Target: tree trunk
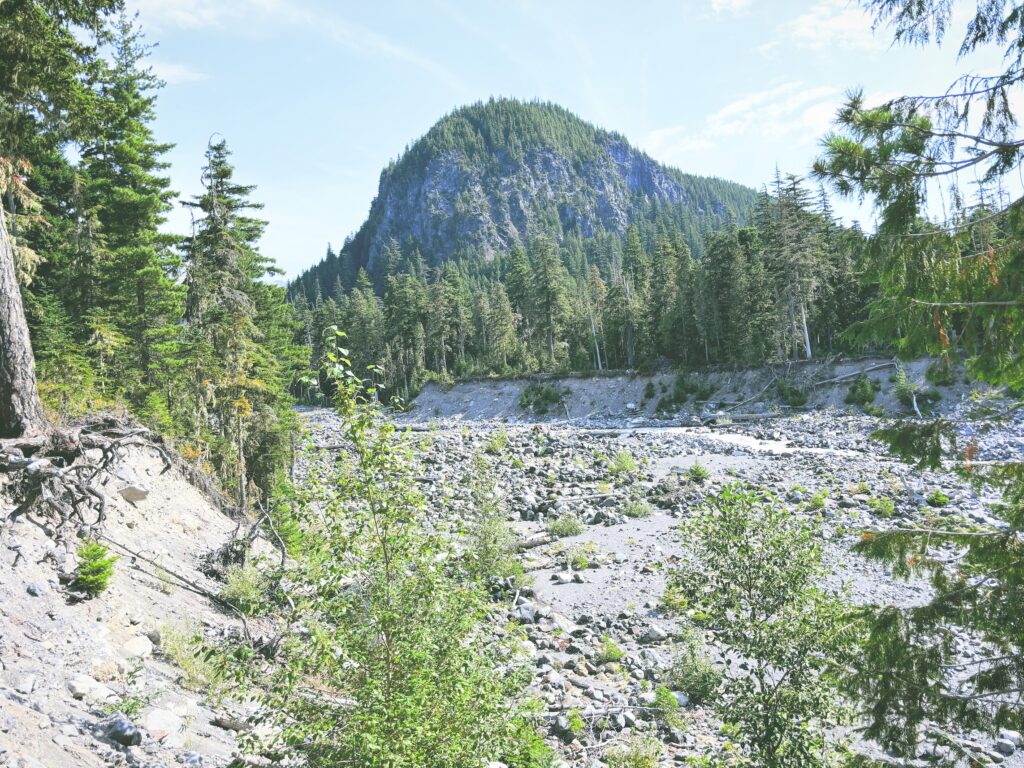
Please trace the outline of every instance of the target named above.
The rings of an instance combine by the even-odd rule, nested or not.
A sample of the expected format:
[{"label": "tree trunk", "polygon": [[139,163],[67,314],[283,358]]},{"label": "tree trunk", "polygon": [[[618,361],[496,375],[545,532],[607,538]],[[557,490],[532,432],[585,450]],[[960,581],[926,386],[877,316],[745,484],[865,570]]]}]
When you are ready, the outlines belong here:
[{"label": "tree trunk", "polygon": [[590,318],[591,329],[593,338],[595,358],[595,365],[598,372],[602,371],[602,364],[595,323],[592,312]]},{"label": "tree trunk", "polygon": [[37,436],[50,431],[51,426],[40,402],[35,373],[35,362],[20,292],[15,272],[13,245],[7,231],[2,203],[0,203],[0,438]]},{"label": "tree trunk", "polygon": [[802,326],[806,357],[808,360],[812,359],[812,349],[808,329],[805,305],[802,300],[800,305]]}]

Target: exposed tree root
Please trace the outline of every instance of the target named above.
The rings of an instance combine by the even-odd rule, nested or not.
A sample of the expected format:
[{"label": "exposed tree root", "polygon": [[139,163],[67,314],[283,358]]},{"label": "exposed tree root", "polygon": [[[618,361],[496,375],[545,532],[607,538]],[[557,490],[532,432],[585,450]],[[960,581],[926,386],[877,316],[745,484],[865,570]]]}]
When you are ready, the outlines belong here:
[{"label": "exposed tree root", "polygon": [[106,517],[106,499],[96,486],[99,476],[110,471],[124,459],[126,448],[138,447],[158,453],[163,463],[163,473],[175,466],[221,509],[237,515],[237,511],[201,472],[167,449],[162,439],[148,429],[113,415],[103,414],[70,428],[35,437],[0,440],[0,473],[9,476],[10,491],[19,504],[9,515],[11,519],[26,514],[40,515],[55,526],[54,533],[59,535],[68,524],[79,530],[93,531],[102,527]]}]

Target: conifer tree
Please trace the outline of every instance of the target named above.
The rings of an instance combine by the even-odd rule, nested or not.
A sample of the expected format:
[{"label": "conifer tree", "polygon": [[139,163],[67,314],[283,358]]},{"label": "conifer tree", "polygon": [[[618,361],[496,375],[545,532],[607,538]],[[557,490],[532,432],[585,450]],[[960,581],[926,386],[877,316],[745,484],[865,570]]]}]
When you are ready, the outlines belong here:
[{"label": "conifer tree", "polygon": [[506,370],[514,359],[518,357],[518,349],[519,345],[516,333],[516,320],[511,303],[505,290],[501,283],[497,283],[490,289],[489,302],[490,311],[487,318],[487,333],[492,363],[500,371]]},{"label": "conifer tree", "polygon": [[675,248],[666,235],[662,235],[657,242],[652,270],[653,277],[648,306],[648,326],[653,330],[655,353],[669,357],[675,352],[675,326],[673,312],[676,306],[678,289],[676,281],[679,269]]},{"label": "conifer tree", "polygon": [[283,302],[283,290],[267,292],[261,280],[276,271],[271,262],[256,250],[266,222],[248,215],[248,211],[262,207],[248,198],[255,187],[236,183],[227,144],[222,140],[208,145],[203,173],[204,193],[187,204],[197,216],[193,234],[185,241],[187,273],[186,332],[191,368],[191,385],[187,392],[196,451],[209,458],[225,486],[233,489],[243,509],[250,501],[250,482],[266,493],[271,478],[255,475],[251,467],[258,448],[265,448],[266,432],[286,416],[280,408],[280,361],[263,344],[265,336],[258,323],[261,313],[266,318],[273,302]]},{"label": "conifer tree", "polygon": [[15,245],[8,231],[5,209],[13,213],[16,198],[26,196],[25,175],[31,168],[26,159],[27,145],[33,137],[51,130],[69,137],[87,135],[95,94],[87,88],[83,74],[96,58],[96,37],[102,38],[105,18],[120,7],[118,0],[87,0],[83,2],[17,0],[6,4],[0,18],[0,436],[17,436],[48,431],[50,425],[39,398],[34,360],[15,264]]},{"label": "conifer tree", "polygon": [[[927,218],[936,189],[932,181],[966,172],[993,187],[1018,168],[1024,147],[1009,98],[1024,84],[1022,18],[1024,7],[1020,2],[979,2],[962,35],[960,56],[993,46],[1004,54],[1005,70],[985,77],[966,73],[940,95],[905,96],[871,107],[855,91],[837,115],[837,132],[826,137],[824,154],[814,172],[845,194],[871,197],[882,216],[868,247],[868,270],[880,288],[868,327],[873,336],[892,338],[905,351],[932,350],[948,361],[962,354],[975,376],[1007,388],[1018,401],[1024,382],[1024,328],[1020,298],[1024,293],[1021,198],[1003,206],[984,193],[968,204],[954,188],[948,220],[933,222]],[[872,629],[862,657],[850,677],[850,687],[864,702],[869,724],[866,733],[899,754],[914,755],[924,724],[941,731],[1024,726],[1021,692],[1024,688],[1024,560],[1024,463],[1016,459],[987,466],[971,465],[975,444],[962,445],[957,428],[941,421],[901,424],[881,433],[896,453],[925,467],[939,467],[945,454],[961,461],[961,469],[980,486],[988,484],[1003,493],[998,513],[1006,525],[962,527],[944,517],[928,525],[866,532],[861,550],[892,565],[898,575],[929,575],[936,592],[927,604],[905,608],[881,606],[865,609]],[[953,29],[953,4],[934,0],[881,0],[865,4],[880,24],[891,23],[896,42],[937,43]],[[986,651],[966,664],[952,639],[958,627],[983,643]],[[943,545],[960,554],[954,568],[937,548]]]},{"label": "conifer tree", "polygon": [[539,237],[532,242],[531,253],[533,265],[532,302],[536,318],[536,325],[538,332],[545,340],[549,363],[554,369],[556,362],[556,349],[560,333],[569,308],[567,293],[568,275],[553,241],[546,237]]},{"label": "conifer tree", "polygon": [[172,146],[155,142],[150,125],[154,118],[155,91],[161,84],[144,63],[148,49],[134,23],[122,14],[115,26],[113,62],[101,74],[99,87],[105,95],[106,115],[101,133],[82,149],[82,169],[86,191],[86,207],[93,208],[105,258],[99,266],[99,302],[81,302],[76,308],[80,314],[103,310],[127,341],[123,346],[131,359],[126,364],[134,374],[121,380],[138,382],[128,396],[137,402],[145,401],[148,388],[161,388],[158,373],[166,368],[163,358],[174,351],[173,340],[182,309],[183,294],[176,281],[179,262],[172,249],[177,237],[159,232],[174,195],[164,175],[167,165],[161,158]]}]

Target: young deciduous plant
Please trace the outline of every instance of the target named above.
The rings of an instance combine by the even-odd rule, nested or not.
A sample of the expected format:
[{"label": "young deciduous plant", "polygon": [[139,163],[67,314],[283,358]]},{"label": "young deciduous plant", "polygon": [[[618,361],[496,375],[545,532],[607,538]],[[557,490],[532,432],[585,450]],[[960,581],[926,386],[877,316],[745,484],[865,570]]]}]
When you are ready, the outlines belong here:
[{"label": "young deciduous plant", "polygon": [[842,603],[815,586],[822,569],[816,527],[787,511],[771,495],[741,484],[729,484],[683,527],[693,557],[669,576],[674,607],[688,610],[695,620],[710,628],[734,652],[726,657],[727,675],[715,698],[721,717],[740,733],[755,764],[772,768],[831,765],[837,746],[829,741],[828,732],[842,714],[835,676],[855,638]]},{"label": "young deciduous plant", "polygon": [[328,372],[336,387],[336,406],[344,421],[347,447],[323,476],[304,484],[303,524],[306,544],[288,575],[293,608],[280,617],[283,639],[273,664],[256,665],[251,653],[240,652],[239,677],[249,682],[260,705],[256,720],[269,727],[249,731],[246,749],[311,766],[421,766],[425,768],[458,768],[499,760],[510,766],[536,768],[548,764],[549,752],[533,728],[522,694],[524,683],[510,652],[486,632],[489,606],[481,580],[469,574],[448,539],[425,526],[425,499],[413,482],[410,447],[373,404],[373,395],[351,371],[343,349],[330,353]]}]

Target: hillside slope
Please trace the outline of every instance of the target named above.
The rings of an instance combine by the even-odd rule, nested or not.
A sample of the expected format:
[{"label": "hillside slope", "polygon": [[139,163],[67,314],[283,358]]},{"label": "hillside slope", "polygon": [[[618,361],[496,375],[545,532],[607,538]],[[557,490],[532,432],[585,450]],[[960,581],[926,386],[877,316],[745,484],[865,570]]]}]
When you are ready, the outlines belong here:
[{"label": "hillside slope", "polygon": [[[241,631],[239,621],[208,598],[222,588],[205,567],[208,556],[232,537],[237,524],[222,513],[175,468],[164,472],[160,458],[147,449],[131,448],[113,473],[102,478],[100,488],[109,506],[100,539],[119,557],[109,587],[96,599],[78,600],[61,586],[76,567],[77,539],[55,537],[43,518],[29,513],[11,521],[7,515],[16,503],[0,474],[0,644],[0,765],[40,768],[129,764],[139,766],[225,766],[235,754],[235,733],[219,725],[234,716],[227,701],[220,704],[199,660],[192,659],[194,635],[214,639]],[[141,732],[139,746],[120,744],[109,729],[119,711]]]},{"label": "hillside slope", "polygon": [[308,298],[314,299],[316,282],[328,295],[337,283],[350,288],[361,266],[377,277],[394,271],[397,249],[416,247],[430,267],[460,255],[489,259],[541,233],[586,239],[605,233],[622,235],[631,222],[670,223],[687,234],[692,251],[699,252],[701,230],[721,224],[731,214],[743,221],[754,204],[754,190],[720,179],[689,175],[663,165],[631,146],[623,136],[597,128],[557,105],[494,99],[462,108],[447,115],[382,172],[378,192],[365,223],[337,256],[333,252],[299,279]]}]

